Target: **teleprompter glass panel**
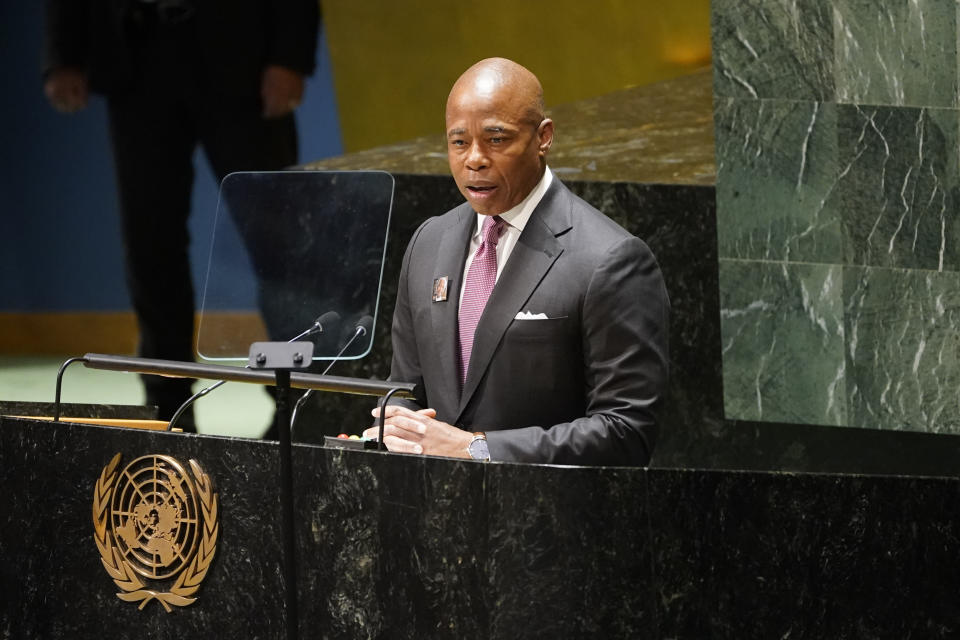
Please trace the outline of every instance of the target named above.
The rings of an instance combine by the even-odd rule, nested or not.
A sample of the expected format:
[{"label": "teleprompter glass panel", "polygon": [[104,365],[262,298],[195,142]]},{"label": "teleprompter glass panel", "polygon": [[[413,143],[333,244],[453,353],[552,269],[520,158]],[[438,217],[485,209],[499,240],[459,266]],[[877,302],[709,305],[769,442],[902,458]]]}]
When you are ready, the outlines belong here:
[{"label": "teleprompter glass panel", "polygon": [[280,171],[276,172],[241,172],[228,175],[221,184],[198,332],[197,350],[202,359],[224,361],[246,361],[251,343],[258,341],[287,341],[312,328],[313,334],[301,339],[314,341],[314,360],[358,359],[371,350],[389,226],[394,182],[389,173],[372,171]]}]

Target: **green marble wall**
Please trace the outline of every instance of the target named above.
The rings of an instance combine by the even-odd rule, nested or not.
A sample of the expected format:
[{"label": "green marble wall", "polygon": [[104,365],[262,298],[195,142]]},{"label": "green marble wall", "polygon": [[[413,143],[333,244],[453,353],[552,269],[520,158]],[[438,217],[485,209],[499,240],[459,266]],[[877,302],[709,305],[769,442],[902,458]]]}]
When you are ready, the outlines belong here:
[{"label": "green marble wall", "polygon": [[717,207],[725,413],[727,418],[934,432],[960,433],[960,218],[960,86],[958,82],[958,2],[951,0],[714,0],[712,8],[717,176]]}]

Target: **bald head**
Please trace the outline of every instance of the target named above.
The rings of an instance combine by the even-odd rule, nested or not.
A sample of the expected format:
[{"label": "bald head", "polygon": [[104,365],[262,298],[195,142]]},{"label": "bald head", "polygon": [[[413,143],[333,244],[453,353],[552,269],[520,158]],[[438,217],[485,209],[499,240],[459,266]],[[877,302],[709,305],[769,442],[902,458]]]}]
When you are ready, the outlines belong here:
[{"label": "bald head", "polygon": [[478,62],[465,71],[453,85],[447,100],[447,108],[448,118],[451,103],[467,100],[475,101],[482,100],[501,103],[505,102],[519,113],[524,121],[536,127],[545,119],[545,109],[542,86],[536,76],[522,65],[505,58],[488,58]]},{"label": "bald head", "polygon": [[448,97],[445,116],[448,157],[452,174],[461,192],[477,212],[484,215],[497,215],[508,211],[525,199],[542,178],[546,169],[546,156],[553,141],[553,122],[545,117],[542,88],[535,75],[517,63],[501,58],[492,58],[478,62],[461,75],[454,85]]}]

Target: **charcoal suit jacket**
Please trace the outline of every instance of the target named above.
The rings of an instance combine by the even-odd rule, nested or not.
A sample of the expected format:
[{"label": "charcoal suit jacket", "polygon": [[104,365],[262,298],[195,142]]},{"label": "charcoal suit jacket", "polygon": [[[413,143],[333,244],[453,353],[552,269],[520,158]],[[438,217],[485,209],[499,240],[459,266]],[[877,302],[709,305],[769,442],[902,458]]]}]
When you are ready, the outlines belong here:
[{"label": "charcoal suit jacket", "polygon": [[[405,401],[412,408],[434,407],[438,419],[470,431],[486,431],[492,460],[566,464],[639,465],[648,463],[657,437],[656,412],[667,385],[669,300],[657,262],[647,245],[575,195],[554,177],[552,184],[532,214],[501,273],[479,321],[466,380],[461,390],[458,372],[458,305],[466,253],[478,219],[468,203],[423,223],[411,239],[403,261],[392,328],[393,355],[390,379],[421,384],[416,402]],[[434,282],[447,276],[447,300],[433,301]]]}]

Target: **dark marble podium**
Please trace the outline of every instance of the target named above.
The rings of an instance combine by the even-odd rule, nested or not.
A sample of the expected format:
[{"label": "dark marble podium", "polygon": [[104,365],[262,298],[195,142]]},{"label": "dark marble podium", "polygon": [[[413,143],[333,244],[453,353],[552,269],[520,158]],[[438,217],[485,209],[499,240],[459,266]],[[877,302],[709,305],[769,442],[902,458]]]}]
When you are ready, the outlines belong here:
[{"label": "dark marble podium", "polygon": [[[678,638],[948,638],[960,628],[960,529],[953,515],[960,509],[960,480],[949,478],[539,466],[447,460],[294,445],[300,638],[515,638],[519,637]],[[0,638],[285,638],[276,443],[2,418],[0,424],[0,587]],[[221,501],[218,551],[196,604],[167,613],[154,601],[142,610],[117,598],[94,542],[91,508],[94,485],[103,466],[119,451],[126,460],[157,453],[198,460],[212,479]]]}]

